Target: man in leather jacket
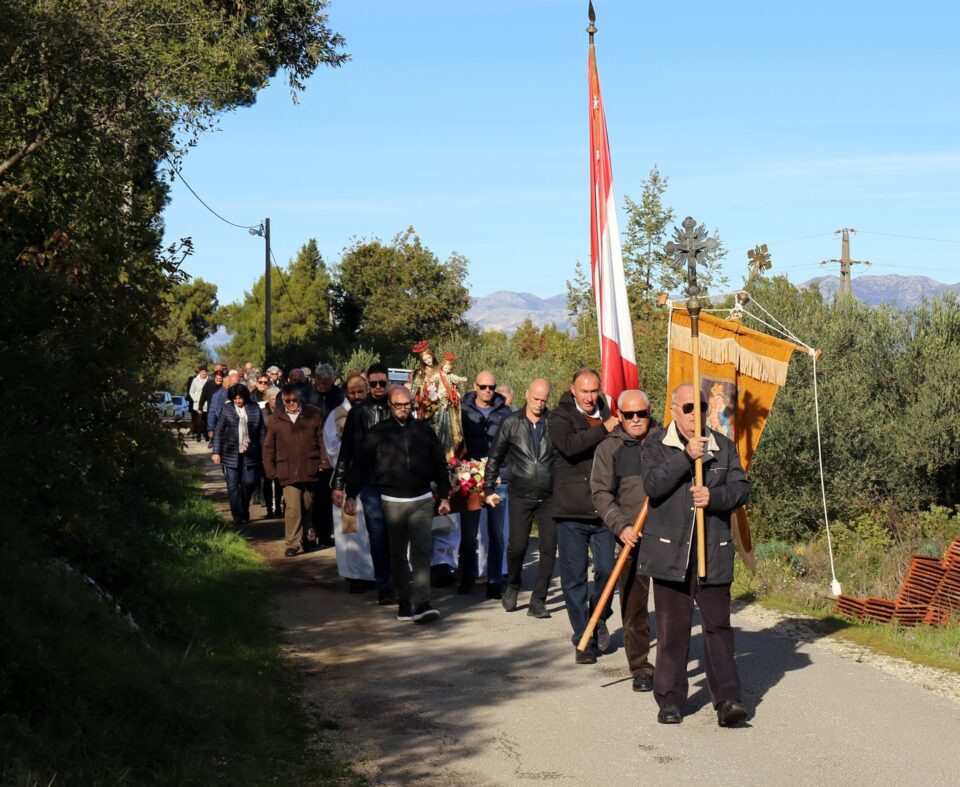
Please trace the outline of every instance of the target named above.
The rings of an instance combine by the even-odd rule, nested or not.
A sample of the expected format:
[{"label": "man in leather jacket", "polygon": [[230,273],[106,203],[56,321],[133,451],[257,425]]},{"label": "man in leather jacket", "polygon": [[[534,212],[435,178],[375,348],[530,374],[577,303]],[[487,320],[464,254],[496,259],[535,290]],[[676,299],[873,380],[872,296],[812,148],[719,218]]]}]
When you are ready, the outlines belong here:
[{"label": "man in leather jacket", "polygon": [[363,508],[365,521],[370,539],[370,546],[378,595],[379,603],[385,605],[394,603],[396,599],[391,582],[389,541],[380,498],[380,490],[372,484],[372,467],[359,466],[355,469],[353,464],[363,463],[363,447],[368,433],[376,425],[389,417],[390,413],[387,396],[388,380],[388,370],[383,364],[375,363],[368,368],[367,377],[370,393],[364,401],[351,409],[345,422],[340,452],[333,475],[331,497],[334,504],[341,508],[345,498],[344,490],[348,473],[357,472],[363,480],[358,495]]},{"label": "man in leather jacket", "polygon": [[502,596],[502,606],[509,612],[516,609],[523,565],[534,519],[538,525],[540,554],[538,573],[527,614],[536,618],[550,618],[545,602],[556,556],[556,527],[550,511],[553,482],[553,446],[548,429],[546,404],[550,395],[550,385],[545,379],[535,379],[527,386],[525,406],[504,419],[491,445],[485,472],[484,489],[487,505],[497,506],[501,498],[496,492],[499,469],[506,459],[510,467],[509,534],[507,552],[508,571],[507,584]]}]

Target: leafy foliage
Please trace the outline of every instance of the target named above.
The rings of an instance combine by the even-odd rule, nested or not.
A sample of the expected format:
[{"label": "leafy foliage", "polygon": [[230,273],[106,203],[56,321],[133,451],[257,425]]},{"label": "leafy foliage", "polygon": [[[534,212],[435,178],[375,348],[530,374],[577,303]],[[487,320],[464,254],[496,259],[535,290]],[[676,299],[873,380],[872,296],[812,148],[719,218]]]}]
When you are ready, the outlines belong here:
[{"label": "leafy foliage", "polygon": [[345,251],[335,273],[334,311],[339,332],[348,341],[366,344],[389,363],[399,362],[415,342],[426,337],[452,334],[466,330],[464,315],[469,306],[469,297],[464,283],[468,261],[454,252],[446,262],[441,262],[422,242],[411,227],[396,236],[388,246],[378,239],[359,240]]}]

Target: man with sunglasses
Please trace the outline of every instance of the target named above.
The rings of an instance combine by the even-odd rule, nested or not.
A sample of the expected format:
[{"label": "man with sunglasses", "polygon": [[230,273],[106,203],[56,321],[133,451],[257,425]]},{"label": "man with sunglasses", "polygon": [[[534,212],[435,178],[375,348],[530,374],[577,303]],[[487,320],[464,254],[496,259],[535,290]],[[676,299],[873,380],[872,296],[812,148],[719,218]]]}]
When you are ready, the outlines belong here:
[{"label": "man with sunglasses", "polygon": [[[649,398],[645,392],[638,390],[624,390],[617,400],[619,424],[600,445],[595,453],[591,477],[592,499],[598,513],[612,533],[625,545],[635,548],[639,539],[632,527],[646,497],[641,470],[642,443],[649,433],[652,423]],[[624,632],[624,644],[634,692],[652,691],[654,669],[649,660],[650,640],[648,607],[649,577],[637,575],[636,549],[633,549],[619,579],[621,614]]]},{"label": "man with sunglasses", "polygon": [[[492,372],[485,370],[477,374],[473,390],[464,395],[461,407],[461,422],[467,459],[478,460],[487,458],[493,441],[503,422],[512,412],[502,395],[496,392],[496,378]],[[504,553],[503,528],[507,505],[486,508],[489,540],[486,597],[490,599],[502,599],[502,572]],[[459,552],[459,565],[461,574],[458,593],[467,595],[472,591],[478,572],[477,539],[481,510],[463,512],[460,516],[461,532]],[[502,501],[506,501],[508,468],[506,463],[500,465],[500,482],[495,491]]]},{"label": "man with sunglasses", "polygon": [[388,368],[380,363],[374,363],[367,370],[369,393],[366,399],[349,411],[344,427],[340,451],[333,474],[331,498],[335,506],[342,507],[344,503],[347,474],[353,472],[360,481],[360,487],[356,496],[362,504],[365,522],[370,540],[371,555],[380,605],[388,605],[396,601],[391,581],[389,539],[381,503],[380,490],[376,487],[373,477],[373,467],[365,463],[363,448],[367,435],[373,427],[390,417],[390,409],[387,398],[388,378]]},{"label": "man with sunglasses", "polygon": [[433,542],[431,526],[434,514],[434,484],[440,499],[437,511],[441,516],[449,513],[450,482],[444,450],[433,429],[426,422],[412,418],[412,396],[404,386],[392,385],[387,394],[391,416],[370,429],[363,444],[362,460],[354,463],[347,476],[346,499],[342,508],[346,514],[355,514],[355,498],[362,485],[372,483],[380,492],[384,517],[388,527],[391,568],[395,593],[398,600],[398,619],[426,623],[436,620],[441,614],[430,604],[430,573]]},{"label": "man with sunglasses", "polygon": [[[703,633],[704,669],[720,727],[734,726],[745,719],[748,711],[740,704],[740,684],[734,660],[734,637],[730,622],[730,586],[733,580],[735,548],[731,532],[730,512],[748,501],[750,487],[732,440],[703,426],[701,438],[695,437],[694,395],[701,395],[687,382],[674,389],[671,398],[672,423],[650,435],[643,445],[641,469],[650,506],[638,552],[638,573],[652,577],[658,641],[653,690],[659,708],[658,723],[680,724],[688,690],[687,669],[691,625],[694,603],[699,607]],[[695,510],[704,511],[706,554],[706,578],[697,577],[697,551],[695,533]],[[695,460],[702,459],[704,485],[695,485]],[[700,401],[701,418],[705,420],[708,403]]]}]

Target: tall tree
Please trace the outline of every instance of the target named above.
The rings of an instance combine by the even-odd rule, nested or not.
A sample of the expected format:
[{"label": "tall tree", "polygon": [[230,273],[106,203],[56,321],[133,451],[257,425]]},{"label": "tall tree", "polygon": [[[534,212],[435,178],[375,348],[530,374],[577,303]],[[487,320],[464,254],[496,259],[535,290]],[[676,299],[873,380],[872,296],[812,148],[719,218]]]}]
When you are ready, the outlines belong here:
[{"label": "tall tree", "polygon": [[388,245],[379,240],[360,240],[346,250],[336,271],[334,311],[340,333],[372,348],[388,361],[397,362],[408,354],[410,345],[420,339],[434,338],[466,330],[465,314],[469,306],[468,292],[463,283],[467,275],[468,260],[455,252],[443,263],[424,245],[411,227],[399,234]]},{"label": "tall tree", "polygon": [[[650,306],[655,302],[659,292],[679,295],[686,279],[686,272],[677,270],[663,250],[671,235],[675,218],[674,210],[664,205],[663,197],[669,184],[669,178],[662,176],[655,165],[642,183],[641,197],[638,203],[625,194],[624,205],[627,216],[623,245],[623,257],[629,297],[635,318],[647,319],[650,314]],[[727,255],[715,227],[713,235],[718,241],[717,249],[708,255],[705,263],[698,266],[698,283],[703,293],[727,283],[718,262]]]},{"label": "tall tree", "polygon": [[265,342],[265,283],[263,275],[255,282],[252,292],[246,293],[242,302],[224,307],[221,312],[225,326],[234,333],[234,338],[222,351],[223,355],[238,362],[253,360],[258,363],[313,364],[321,360],[329,360],[331,339],[329,326],[331,279],[327,266],[321,256],[315,240],[311,238],[290,262],[285,271],[277,270],[272,278],[271,296],[272,312],[272,339],[274,358],[264,358]]}]

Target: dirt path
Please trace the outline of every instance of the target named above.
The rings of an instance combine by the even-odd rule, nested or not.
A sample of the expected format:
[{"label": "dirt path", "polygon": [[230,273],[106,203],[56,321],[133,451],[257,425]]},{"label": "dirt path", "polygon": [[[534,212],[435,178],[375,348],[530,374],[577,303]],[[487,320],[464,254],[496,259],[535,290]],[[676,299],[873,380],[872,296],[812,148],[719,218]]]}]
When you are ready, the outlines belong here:
[{"label": "dirt path", "polygon": [[[616,613],[610,624],[617,650],[593,665],[574,665],[569,629],[556,579],[548,603],[555,617],[538,621],[524,615],[528,593],[521,594],[521,609],[508,615],[478,587],[470,598],[439,590],[433,599],[444,619],[429,628],[395,620],[395,608],[378,607],[372,594],[351,595],[337,574],[333,549],[289,559],[282,557],[282,521],[255,521],[245,531],[256,549],[279,570],[283,583],[276,597],[275,618],[284,631],[288,653],[307,676],[302,697],[318,723],[317,740],[375,784],[464,785],[521,785],[539,781],[563,785],[611,785],[645,783],[957,784],[960,773],[960,675],[911,666],[831,640],[818,640],[801,621],[754,607],[736,611],[737,657],[746,704],[753,712],[747,728],[718,729],[699,662],[699,636],[694,637],[691,667],[691,695],[682,726],[658,726],[652,695],[632,693]],[[209,491],[225,501],[219,471],[208,472]],[[187,451],[196,458],[200,452],[192,443]]]}]

